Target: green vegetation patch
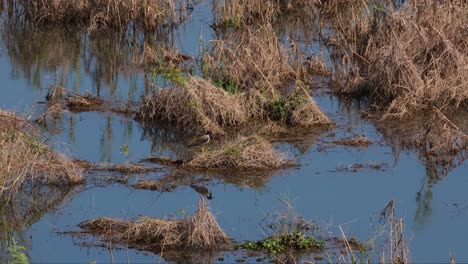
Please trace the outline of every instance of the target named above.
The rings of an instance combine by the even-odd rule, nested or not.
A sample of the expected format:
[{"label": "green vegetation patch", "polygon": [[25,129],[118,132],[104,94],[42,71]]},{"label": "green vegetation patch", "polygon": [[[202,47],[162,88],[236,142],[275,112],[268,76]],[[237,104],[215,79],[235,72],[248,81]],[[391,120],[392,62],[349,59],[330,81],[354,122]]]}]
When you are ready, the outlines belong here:
[{"label": "green vegetation patch", "polygon": [[325,242],[316,238],[312,236],[307,236],[300,232],[295,232],[293,233],[273,236],[256,242],[246,242],[239,247],[242,248],[252,250],[257,250],[264,251],[268,253],[275,254],[280,253],[287,250],[298,250],[319,249],[324,248]]}]

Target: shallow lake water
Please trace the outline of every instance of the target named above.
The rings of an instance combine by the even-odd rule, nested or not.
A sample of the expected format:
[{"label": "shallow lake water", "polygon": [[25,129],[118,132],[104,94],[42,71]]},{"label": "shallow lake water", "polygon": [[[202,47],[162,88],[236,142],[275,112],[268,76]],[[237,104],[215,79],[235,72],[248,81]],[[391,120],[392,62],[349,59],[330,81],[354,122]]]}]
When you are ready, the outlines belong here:
[{"label": "shallow lake water", "polygon": [[[411,261],[415,263],[449,263],[449,254],[453,253],[457,262],[468,262],[468,240],[466,224],[468,220],[468,183],[466,162],[461,164],[436,183],[429,183],[426,167],[412,148],[394,152],[399,147],[392,144],[375,126],[373,122],[361,117],[359,104],[339,101],[326,87],[314,91],[313,96],[320,107],[336,124],[334,128],[312,137],[304,147],[285,143],[277,144],[278,148],[297,156],[301,166],[274,173],[268,182],[256,188],[219,181],[208,181],[207,185],[215,197],[208,203],[221,226],[229,236],[237,241],[261,239],[267,237],[259,224],[268,213],[282,208],[281,198],[291,200],[297,214],[307,219],[316,219],[323,232],[331,236],[341,236],[339,226],[349,235],[364,241],[375,235],[370,221],[390,200],[394,199],[397,216],[404,217]],[[22,113],[36,117],[45,111],[44,105],[36,103],[45,100],[48,84],[57,84],[80,94],[88,91],[104,99],[137,101],[149,91],[147,82],[149,73],[143,69],[133,68],[130,63],[111,64],[121,58],[107,59],[105,52],[126,52],[124,47],[97,48],[98,44],[83,32],[71,33],[72,38],[59,30],[45,31],[31,43],[24,34],[10,35],[2,24],[3,39],[0,48],[0,109]],[[93,181],[72,191],[35,221],[18,231],[30,261],[36,263],[95,262],[165,262],[155,254],[131,249],[118,249],[111,251],[102,247],[85,246],[89,238],[82,239],[62,233],[77,229],[80,222],[98,217],[113,217],[132,219],[141,216],[162,217],[184,211],[191,213],[197,208],[198,194],[188,186],[177,188],[173,193],[134,189],[121,183],[101,183]],[[64,113],[44,130],[50,137],[49,144],[75,158],[104,163],[116,163],[136,161],[149,156],[177,156],[177,143],[161,144],[145,131],[133,118],[106,112]],[[172,42],[184,53],[196,56],[199,51],[200,33],[206,43],[216,37],[209,26],[212,22],[210,2],[206,1],[196,5],[190,19],[175,30]],[[334,145],[329,142],[358,134],[367,136],[374,144],[364,148]],[[221,253],[211,258],[216,262],[221,255],[224,263],[230,263],[241,257],[241,253]],[[364,168],[353,171],[352,164],[385,164],[379,170]],[[113,41],[104,36],[99,40],[103,46]],[[155,175],[135,175],[131,181]],[[128,145],[128,155],[121,148]]]}]

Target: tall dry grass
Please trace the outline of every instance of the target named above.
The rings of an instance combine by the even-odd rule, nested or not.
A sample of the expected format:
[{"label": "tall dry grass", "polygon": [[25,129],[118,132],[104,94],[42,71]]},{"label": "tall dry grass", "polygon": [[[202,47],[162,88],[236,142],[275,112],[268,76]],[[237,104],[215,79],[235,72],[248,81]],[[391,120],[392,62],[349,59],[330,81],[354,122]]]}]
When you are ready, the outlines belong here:
[{"label": "tall dry grass", "polygon": [[[339,86],[340,91],[347,93],[367,93],[377,107],[385,110],[385,118],[401,118],[410,117],[419,112],[429,110],[434,107],[444,112],[457,109],[464,105],[468,98],[468,77],[466,73],[468,68],[468,46],[466,41],[468,29],[468,6],[466,2],[461,0],[444,2],[431,0],[422,5],[417,1],[407,1],[397,9],[391,5],[383,6],[371,6],[367,5],[353,13],[351,25],[341,32],[338,42],[343,46],[345,53],[341,58],[343,67],[335,72],[347,72],[338,76],[347,80]],[[366,14],[359,16],[358,12]]]},{"label": "tall dry grass", "polygon": [[25,20],[37,25],[50,24],[83,24],[87,25],[90,32],[94,32],[104,29],[119,30],[126,29],[131,25],[147,30],[154,30],[161,26],[169,26],[184,20],[187,15],[187,6],[192,1],[180,0],[175,1],[165,0],[80,0],[76,1],[60,0],[8,0],[5,5],[9,15],[16,16],[21,16]]},{"label": "tall dry grass", "polygon": [[0,151],[0,196],[4,196],[13,197],[19,190],[27,185],[34,186],[44,184],[52,184],[69,186],[83,181],[82,174],[82,170],[76,166],[69,158],[62,154],[56,152],[46,145],[40,139],[41,135],[38,130],[28,123],[27,121],[8,112],[0,111]]},{"label": "tall dry grass", "polygon": [[242,25],[271,23],[277,21],[280,17],[282,15],[307,11],[311,11],[317,1],[315,0],[266,0],[260,1],[238,0],[217,0],[213,2],[213,12],[215,24],[222,27]]},{"label": "tall dry grass", "polygon": [[283,85],[296,79],[296,73],[293,68],[289,63],[288,51],[284,48],[272,26],[268,24],[254,29],[246,29],[241,31],[229,33],[222,39],[211,41],[209,46],[202,55],[201,68],[204,74],[215,81],[220,81],[236,85],[243,91],[252,89],[273,94],[277,94],[279,90],[283,90]]},{"label": "tall dry grass", "polygon": [[196,130],[210,130],[214,133],[219,134],[225,134],[221,126],[232,126],[241,124],[246,121],[247,117],[245,109],[243,105],[242,96],[234,94],[230,94],[224,90],[215,86],[207,80],[197,77],[193,77],[189,76],[186,85],[173,87],[168,89],[162,88],[158,89],[154,94],[144,99],[143,106],[137,114],[137,118],[149,122],[161,120],[175,123],[185,131]]}]

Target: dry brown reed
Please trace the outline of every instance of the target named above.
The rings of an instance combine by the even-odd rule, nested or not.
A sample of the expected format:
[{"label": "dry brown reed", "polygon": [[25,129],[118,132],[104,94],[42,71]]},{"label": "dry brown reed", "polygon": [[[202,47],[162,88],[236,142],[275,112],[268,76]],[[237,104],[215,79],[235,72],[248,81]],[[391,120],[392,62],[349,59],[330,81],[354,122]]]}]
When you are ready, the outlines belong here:
[{"label": "dry brown reed", "polygon": [[205,151],[197,152],[192,160],[184,164],[185,167],[199,169],[232,168],[248,170],[260,170],[277,169],[292,166],[294,163],[283,154],[277,152],[269,142],[258,136],[252,136],[250,137],[240,137],[217,148],[213,149],[208,149]]},{"label": "dry brown reed", "polygon": [[20,13],[24,15],[24,19],[37,25],[41,25],[50,23],[57,24],[83,24],[87,25],[90,32],[94,32],[98,30],[107,29],[119,30],[125,29],[130,25],[136,26],[146,30],[154,30],[161,26],[166,26],[181,22],[188,15],[186,7],[190,1],[182,0],[173,1],[165,0],[155,0],[151,1],[145,0],[100,0],[96,1],[88,0],[71,1],[65,0],[24,0],[18,1],[8,0],[6,7],[10,13]]},{"label": "dry brown reed", "polygon": [[267,24],[254,30],[248,29],[228,34],[224,39],[212,41],[210,47],[202,56],[202,63],[201,67],[203,72],[215,81],[222,82],[236,86],[241,90],[245,91],[250,89],[254,89],[262,92],[275,95],[284,88],[282,85],[293,82],[296,78],[296,74],[293,68],[288,62],[288,54],[280,42],[277,35],[271,25]]},{"label": "dry brown reed", "polygon": [[42,142],[40,132],[25,120],[11,113],[0,111],[0,143],[0,196],[7,194],[12,196],[28,183],[34,186],[38,184],[47,184],[68,185],[80,183],[83,181],[82,174],[82,170],[73,163],[69,158],[62,154],[56,152]]},{"label": "dry brown reed", "polygon": [[238,125],[246,121],[247,116],[242,103],[242,96],[228,93],[226,91],[201,78],[189,76],[186,86],[177,86],[170,89],[165,89],[161,88],[152,95],[144,99],[143,106],[137,114],[137,118],[142,120],[149,121],[161,120],[175,123],[186,131],[195,130],[210,130],[216,134],[225,134],[221,126],[231,126]]},{"label": "dry brown reed", "polygon": [[392,199],[380,213],[380,221],[387,222],[389,226],[388,227],[388,236],[387,253],[388,261],[387,263],[385,255],[383,252],[381,258],[381,263],[404,264],[409,263],[409,251],[404,232],[405,231],[404,222],[402,218],[397,219],[395,213],[394,202]]},{"label": "dry brown reed", "polygon": [[[465,0],[442,2],[433,0],[427,1],[422,5],[415,0],[406,2],[398,9],[394,9],[390,4],[383,9],[367,5],[353,13],[351,26],[344,29],[340,34],[345,53],[340,57],[342,62],[341,72],[347,71],[347,76],[341,75],[348,82],[340,87],[342,92],[359,94],[364,91],[369,95],[376,105],[385,110],[384,118],[401,118],[410,117],[416,113],[436,107],[443,112],[459,108],[468,100],[468,93],[466,89],[468,85],[468,76],[466,72],[468,68],[468,46],[464,32],[468,32],[468,7]],[[366,15],[359,15],[363,10],[367,10]]]},{"label": "dry brown reed", "polygon": [[214,215],[210,211],[204,199],[200,196],[197,210],[194,216],[181,219],[163,219],[143,217],[135,221],[126,221],[118,219],[108,218],[100,218],[81,223],[79,226],[89,233],[101,236],[105,239],[110,239],[116,243],[127,246],[138,248],[149,248],[162,250],[171,248],[184,249],[206,249],[213,250],[220,249],[227,245],[228,241],[228,237],[219,226]]},{"label": "dry brown reed", "polygon": [[214,0],[214,13],[215,23],[219,26],[224,28],[240,26],[241,25],[257,23],[268,23],[275,22],[281,15],[289,13],[310,10],[314,6],[315,0],[288,0],[284,1],[270,0],[259,1],[239,0],[224,0],[220,2]]}]

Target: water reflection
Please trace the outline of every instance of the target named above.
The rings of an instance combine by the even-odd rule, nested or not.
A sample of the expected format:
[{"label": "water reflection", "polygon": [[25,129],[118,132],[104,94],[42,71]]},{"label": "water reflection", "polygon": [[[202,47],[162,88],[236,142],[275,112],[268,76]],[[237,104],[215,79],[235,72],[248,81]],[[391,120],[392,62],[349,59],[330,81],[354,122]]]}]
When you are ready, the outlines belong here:
[{"label": "water reflection", "polygon": [[[129,99],[133,100],[137,99],[139,80],[143,79],[144,91],[148,92],[150,88],[150,76],[142,73],[152,62],[152,58],[145,56],[145,50],[149,47],[160,47],[169,48],[173,47],[171,34],[174,29],[169,28],[163,32],[145,33],[137,31],[111,34],[89,35],[83,28],[73,27],[53,27],[37,28],[9,17],[4,17],[2,23],[2,33],[4,46],[13,69],[11,74],[14,79],[24,78],[30,82],[32,87],[38,90],[42,89],[49,84],[53,84],[70,89],[76,93],[92,88],[93,92],[99,97],[104,93],[114,97],[123,77],[130,86],[125,90]],[[90,88],[84,76],[90,76]]]},{"label": "water reflection", "polygon": [[21,190],[9,200],[1,199],[0,213],[1,217],[0,228],[0,261],[5,262],[9,255],[7,253],[12,244],[13,240],[20,246],[24,246],[28,249],[28,239],[24,237],[23,233],[25,229],[38,221],[45,215],[56,211],[59,205],[70,201],[73,197],[84,189],[84,186],[77,186],[73,187],[67,186],[34,186],[32,185]]}]

